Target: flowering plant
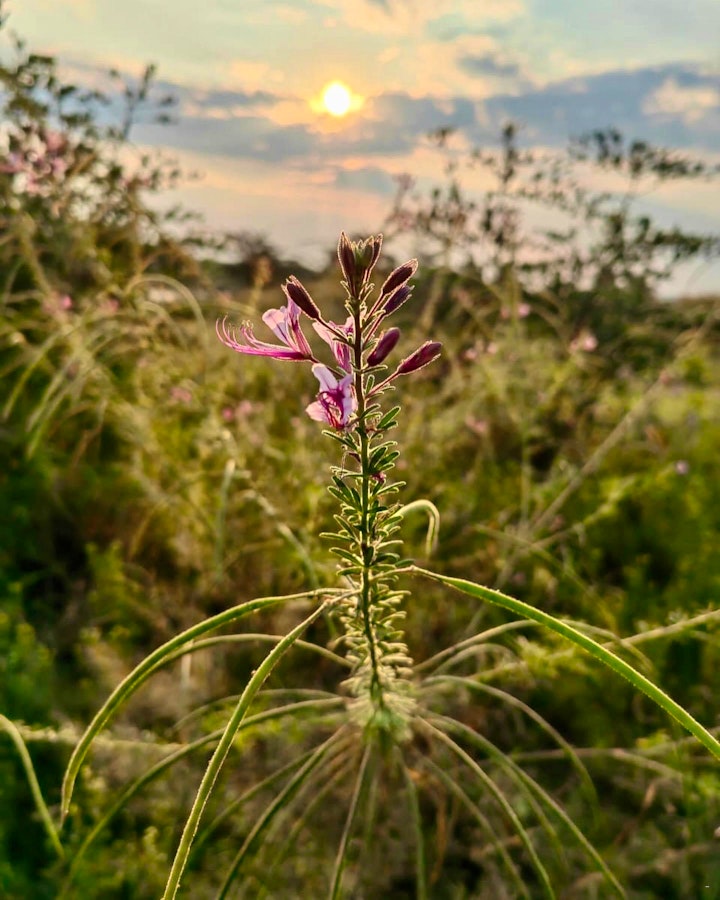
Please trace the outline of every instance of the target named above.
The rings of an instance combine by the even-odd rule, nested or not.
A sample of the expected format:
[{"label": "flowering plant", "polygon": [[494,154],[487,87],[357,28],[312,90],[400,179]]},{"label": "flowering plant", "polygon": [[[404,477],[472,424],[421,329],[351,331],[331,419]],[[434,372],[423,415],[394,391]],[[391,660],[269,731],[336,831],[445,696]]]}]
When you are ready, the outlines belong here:
[{"label": "flowering plant", "polygon": [[[382,248],[379,235],[354,244],[343,233],[338,249],[348,316],[342,325],[325,318],[305,287],[293,277],[283,286],[287,304],[262,316],[279,343],[260,341],[248,324],[234,330],[225,319],[217,324],[219,340],[238,353],[308,363],[320,386],[316,399],[305,408],[309,417],[328,426],[324,433],[338,445],[342,461],[331,469],[330,492],[339,505],[331,538],[341,584],[283,597],[272,596],[244,602],[192,626],[150,654],[118,686],[87,729],[70,758],[63,787],[62,816],[69,814],[75,781],[93,741],[122,704],[162,666],[198,649],[245,637],[274,645],[248,679],[223,727],[171,753],[128,788],[82,843],[71,863],[66,882],[66,895],[86,848],[131,795],[179,760],[209,745],[214,747],[185,823],[167,881],[164,900],[176,897],[189,864],[234,809],[261,790],[272,792],[223,875],[217,900],[256,880],[263,891],[314,807],[328,795],[344,797],[346,804],[330,804],[331,809],[346,808],[327,880],[329,898],[339,898],[345,890],[384,891],[401,874],[407,852],[383,860],[386,880],[352,846],[362,817],[365,821],[363,852],[369,847],[381,804],[389,827],[414,847],[413,868],[417,898],[427,898],[442,861],[441,851],[433,861],[425,841],[428,812],[419,795],[448,794],[481,830],[489,849],[519,895],[555,897],[557,881],[544,848],[549,843],[563,851],[558,834],[569,835],[614,897],[625,892],[599,852],[548,790],[471,719],[455,713],[468,696],[489,695],[523,713],[552,737],[582,780],[591,783],[580,757],[542,716],[510,694],[486,684],[483,670],[462,677],[448,672],[462,660],[478,659],[478,650],[503,633],[521,627],[542,626],[620,674],[659,705],[720,760],[720,743],[693,717],[607,645],[582,628],[490,588],[423,569],[400,557],[398,531],[410,508],[424,508],[436,525],[437,510],[424,500],[402,507],[396,500],[401,484],[391,479],[399,451],[387,434],[396,426],[400,407],[385,408],[383,400],[401,378],[437,360],[441,344],[428,340],[393,367],[386,365],[401,336],[398,327],[386,327],[386,320],[411,297],[415,259],[394,269],[375,296],[371,278]],[[469,637],[416,665],[404,640],[401,577],[406,575],[437,581],[481,602],[494,604],[511,613],[515,620]],[[329,735],[237,799],[206,826],[203,820],[220,773],[241,732],[259,731],[281,719],[309,713]],[[309,649],[345,669],[340,689],[254,711],[266,680],[293,645]],[[259,611],[310,599],[317,600],[309,614],[284,635],[207,635]],[[307,630],[326,613],[344,628],[333,648],[308,641]],[[331,360],[323,363],[302,331],[303,315],[329,349]],[[268,835],[292,821],[279,853]],[[264,875],[252,863],[261,854],[272,861]],[[507,796],[523,797],[522,812]],[[45,825],[57,837],[48,815]]]}]

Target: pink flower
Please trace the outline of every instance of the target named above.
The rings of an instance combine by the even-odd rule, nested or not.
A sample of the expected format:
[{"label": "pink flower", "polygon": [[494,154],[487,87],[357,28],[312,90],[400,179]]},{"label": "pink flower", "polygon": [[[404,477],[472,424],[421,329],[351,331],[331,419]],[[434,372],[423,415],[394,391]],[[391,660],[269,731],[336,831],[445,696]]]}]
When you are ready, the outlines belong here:
[{"label": "pink flower", "polygon": [[328,367],[322,364],[315,364],[312,368],[313,373],[320,383],[320,391],[315,402],[307,406],[306,411],[311,418],[317,421],[324,422],[334,428],[340,430],[347,428],[351,417],[357,407],[357,402],[353,394],[352,387],[353,376],[350,374],[344,375],[339,381]]},{"label": "pink flower", "polygon": [[192,400],[192,393],[186,388],[179,386],[174,386],[171,388],[170,395],[171,399],[184,404],[189,404]]},{"label": "pink flower", "polygon": [[[343,371],[347,372],[351,369],[350,354],[350,345],[338,340],[329,326],[319,321],[313,322],[313,327],[317,333],[330,347],[339,366]],[[351,338],[354,330],[354,325],[352,317],[348,317],[344,325],[335,325],[335,323],[330,323],[337,331],[341,332]]]},{"label": "pink flower", "polygon": [[7,155],[5,162],[0,162],[0,172],[6,174],[18,174],[24,170],[24,165],[21,157],[17,152],[12,152]]},{"label": "pink flower", "polygon": [[228,326],[226,317],[216,323],[216,331],[220,340],[227,346],[236,351],[251,355],[269,356],[277,359],[296,360],[316,360],[299,324],[300,309],[292,299],[288,298],[288,304],[278,309],[269,309],[262,317],[264,323],[269,327],[285,346],[260,341],[255,338],[251,324],[243,324],[239,330],[244,342],[239,341],[236,336],[237,332]]},{"label": "pink flower", "polygon": [[584,329],[570,344],[570,350],[574,352],[578,351],[590,353],[594,352],[598,346],[598,341],[594,334]]},{"label": "pink flower", "polygon": [[477,419],[471,416],[467,416],[465,420],[465,425],[478,436],[483,437],[489,433],[489,424],[487,420],[481,419]]}]

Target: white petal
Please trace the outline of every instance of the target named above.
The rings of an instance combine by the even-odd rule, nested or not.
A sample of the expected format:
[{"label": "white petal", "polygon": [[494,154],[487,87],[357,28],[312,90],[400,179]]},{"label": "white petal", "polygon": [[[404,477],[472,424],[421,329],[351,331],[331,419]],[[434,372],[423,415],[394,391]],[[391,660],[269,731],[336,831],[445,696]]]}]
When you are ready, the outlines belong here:
[{"label": "white petal", "polygon": [[312,366],[312,371],[313,373],[320,383],[321,390],[326,392],[336,390],[338,387],[338,382],[336,378],[327,366],[318,363]]},{"label": "white petal", "polygon": [[286,306],[279,309],[271,309],[265,312],[262,317],[263,322],[274,332],[277,337],[281,339],[284,343],[289,345],[288,316]]},{"label": "white petal", "polygon": [[317,400],[306,407],[306,413],[314,420],[328,423],[327,415],[322,405]]}]

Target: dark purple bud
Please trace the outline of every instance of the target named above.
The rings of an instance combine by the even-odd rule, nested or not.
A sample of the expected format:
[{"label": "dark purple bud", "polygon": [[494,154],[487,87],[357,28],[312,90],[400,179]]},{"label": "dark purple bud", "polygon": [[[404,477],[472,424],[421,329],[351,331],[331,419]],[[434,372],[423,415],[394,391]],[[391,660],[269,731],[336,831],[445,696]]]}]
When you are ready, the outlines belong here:
[{"label": "dark purple bud", "polygon": [[401,362],[394,374],[396,375],[408,374],[417,370],[427,365],[437,358],[440,354],[442,345],[438,342],[428,341],[421,346],[411,355]]},{"label": "dark purple bud", "polygon": [[321,318],[320,310],[304,287],[295,276],[290,276],[285,285],[282,286],[285,294],[290,299],[310,318],[316,320]]},{"label": "dark purple bud", "polygon": [[394,270],[388,277],[382,286],[380,292],[380,299],[389,295],[398,288],[405,285],[408,280],[414,275],[418,267],[418,263],[417,259],[412,259]]},{"label": "dark purple bud", "polygon": [[397,328],[391,328],[382,334],[377,344],[367,358],[367,362],[369,366],[376,366],[383,362],[389,354],[396,346],[400,337],[400,330]]},{"label": "dark purple bud", "polygon": [[412,294],[412,289],[409,285],[405,284],[395,290],[388,298],[384,307],[384,313],[386,316],[391,314],[401,307]]},{"label": "dark purple bud", "polygon": [[344,232],[341,232],[337,251],[340,264],[345,280],[352,292],[354,290],[355,282],[355,257],[352,245]]},{"label": "dark purple bud", "polygon": [[350,242],[344,232],[341,235],[338,247],[338,256],[343,273],[351,295],[357,298],[361,289],[367,283],[379,256],[382,244],[382,235],[372,236],[363,241],[357,242]]}]

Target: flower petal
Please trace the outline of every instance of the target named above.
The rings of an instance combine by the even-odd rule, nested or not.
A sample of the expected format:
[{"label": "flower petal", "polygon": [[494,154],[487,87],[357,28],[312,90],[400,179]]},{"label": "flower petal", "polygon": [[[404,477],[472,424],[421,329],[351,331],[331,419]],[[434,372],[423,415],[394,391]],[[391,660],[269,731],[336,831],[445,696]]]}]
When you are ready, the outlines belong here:
[{"label": "flower petal", "polygon": [[[312,368],[313,373],[320,383],[321,392],[332,392],[338,390],[338,380],[328,367],[323,364],[315,364]],[[351,375],[346,377],[351,378]]]},{"label": "flower petal", "polygon": [[330,423],[325,409],[319,401],[315,401],[306,407],[306,412],[311,419],[329,424]]}]

